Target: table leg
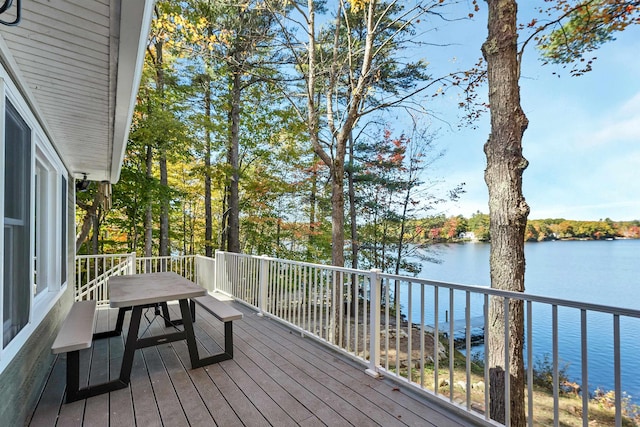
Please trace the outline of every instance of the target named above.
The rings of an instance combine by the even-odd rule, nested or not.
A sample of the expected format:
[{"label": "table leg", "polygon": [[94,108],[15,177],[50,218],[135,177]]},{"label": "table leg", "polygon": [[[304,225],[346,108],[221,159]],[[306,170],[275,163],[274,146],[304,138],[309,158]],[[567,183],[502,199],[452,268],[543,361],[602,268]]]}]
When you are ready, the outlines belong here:
[{"label": "table leg", "polygon": [[118,315],[116,325],[114,330],[110,331],[94,333],[93,336],[93,340],[119,336],[120,336],[122,332],[125,314],[125,312],[132,308],[129,307],[125,308],[118,308]]},{"label": "table leg", "polygon": [[189,305],[188,300],[182,298],[179,302],[182,317],[182,321],[186,338],[192,368],[200,367],[199,360],[198,350],[197,347],[190,309]]},{"label": "table leg", "polygon": [[137,342],[143,307],[141,306],[135,306],[132,311],[129,328],[127,333],[127,337],[122,362],[119,380],[128,384],[130,380],[130,376],[134,357],[137,346]]}]

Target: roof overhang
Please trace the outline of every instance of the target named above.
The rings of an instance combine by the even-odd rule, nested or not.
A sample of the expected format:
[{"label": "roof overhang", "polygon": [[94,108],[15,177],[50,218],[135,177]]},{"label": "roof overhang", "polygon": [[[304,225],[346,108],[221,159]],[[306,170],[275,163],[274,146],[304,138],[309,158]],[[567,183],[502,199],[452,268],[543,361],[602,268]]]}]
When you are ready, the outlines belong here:
[{"label": "roof overhang", "polygon": [[5,44],[2,59],[63,161],[72,174],[77,177],[87,174],[89,180],[117,182],[119,178],[141,74],[153,10],[154,0],[84,0],[80,2],[34,0],[22,3],[22,20],[17,27],[2,27],[0,43]]}]

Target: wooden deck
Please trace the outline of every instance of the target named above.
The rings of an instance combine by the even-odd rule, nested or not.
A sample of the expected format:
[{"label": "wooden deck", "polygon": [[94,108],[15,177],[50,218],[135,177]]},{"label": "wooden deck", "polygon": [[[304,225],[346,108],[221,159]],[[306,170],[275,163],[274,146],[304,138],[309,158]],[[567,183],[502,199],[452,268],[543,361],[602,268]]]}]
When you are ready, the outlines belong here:
[{"label": "wooden deck", "polygon": [[[257,316],[255,312],[239,304],[235,306],[244,313],[244,319],[234,322],[234,359],[197,369],[191,369],[186,344],[182,341],[136,351],[130,387],[70,404],[63,404],[65,384],[65,355],[57,358],[39,403],[32,416],[30,426],[169,426],[317,426],[321,425],[350,426],[449,426],[468,425],[452,413],[406,391],[389,381],[375,379],[365,374],[363,367],[310,339],[306,338],[273,320]],[[98,341],[81,355],[81,372],[87,372],[90,383],[99,383],[118,375],[123,349],[122,336]],[[215,342],[223,342],[223,324],[200,309],[195,326],[201,353],[221,351]],[[97,331],[113,328],[117,310],[105,309],[98,312]],[[150,324],[143,315],[143,327],[152,333],[164,327],[160,318]],[[172,305],[172,316],[177,314],[177,305]],[[153,318],[153,310],[149,310],[147,317]]]}]

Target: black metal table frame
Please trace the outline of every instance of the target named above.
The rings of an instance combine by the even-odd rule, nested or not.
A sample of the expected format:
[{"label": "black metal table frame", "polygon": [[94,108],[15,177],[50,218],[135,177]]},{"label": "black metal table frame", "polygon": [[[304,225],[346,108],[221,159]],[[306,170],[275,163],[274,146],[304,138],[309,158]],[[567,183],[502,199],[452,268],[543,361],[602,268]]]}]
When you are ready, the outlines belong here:
[{"label": "black metal table frame", "polygon": [[[129,328],[127,335],[119,378],[108,382],[80,388],[79,383],[80,350],[71,351],[67,353],[67,389],[66,402],[68,403],[128,387],[135,353],[137,349],[168,343],[181,340],[186,340],[190,358],[192,369],[231,359],[233,355],[232,322],[225,322],[225,348],[223,352],[206,357],[200,359],[193,326],[195,310],[194,303],[190,304],[188,299],[180,299],[179,304],[182,318],[173,320],[170,319],[166,302],[133,306],[134,307],[120,307],[115,329],[110,331],[95,333],[92,339],[102,339],[121,335],[126,311],[132,310]],[[184,330],[165,334],[160,334],[142,338],[138,337],[143,309],[153,307],[157,309],[159,305],[162,309],[166,326],[182,324]]]}]

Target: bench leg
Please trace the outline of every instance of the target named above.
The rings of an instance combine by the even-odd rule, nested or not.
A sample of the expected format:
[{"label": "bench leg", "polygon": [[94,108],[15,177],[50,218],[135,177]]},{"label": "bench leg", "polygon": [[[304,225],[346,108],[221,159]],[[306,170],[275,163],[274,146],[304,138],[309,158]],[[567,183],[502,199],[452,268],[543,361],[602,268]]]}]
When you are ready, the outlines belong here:
[{"label": "bench leg", "polygon": [[[232,321],[224,322],[225,334],[225,347],[223,352],[200,359],[195,338],[195,334],[193,330],[193,326],[191,322],[185,322],[184,327],[187,337],[187,342],[191,363],[193,369],[231,359],[233,358],[233,330]],[[187,315],[190,315],[189,310],[194,306],[188,307],[185,300],[181,300],[180,303],[183,319],[185,319]]]},{"label": "bench leg", "polygon": [[225,353],[229,356],[229,360],[233,358],[233,330],[232,321],[229,321],[224,323],[225,331]]},{"label": "bench leg", "polygon": [[67,369],[66,376],[67,389],[66,402],[68,403],[77,400],[77,396],[79,389],[79,350],[78,350],[67,353],[67,357],[66,368]]},{"label": "bench leg", "polygon": [[66,375],[67,385],[65,402],[68,403],[89,398],[90,397],[128,387],[128,382],[125,383],[118,379],[113,381],[86,387],[81,389],[79,387],[79,350],[75,350],[67,353],[67,361],[66,366],[67,370]]}]

